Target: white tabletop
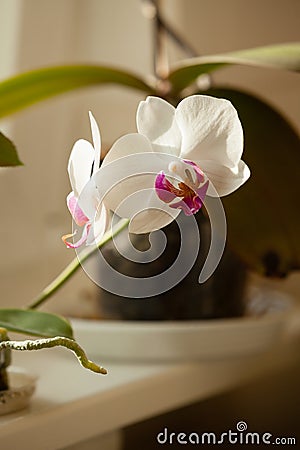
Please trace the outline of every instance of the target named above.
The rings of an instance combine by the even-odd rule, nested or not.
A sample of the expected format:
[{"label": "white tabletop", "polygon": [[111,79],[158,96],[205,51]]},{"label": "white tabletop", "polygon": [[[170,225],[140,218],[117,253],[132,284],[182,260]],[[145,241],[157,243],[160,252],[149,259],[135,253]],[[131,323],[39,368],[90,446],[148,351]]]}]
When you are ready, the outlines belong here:
[{"label": "white tabletop", "polygon": [[14,365],[25,368],[39,377],[37,388],[30,407],[22,411],[0,417],[1,449],[14,450],[21,448],[25,450],[54,450],[119,428],[207,397],[235,386],[260,375],[291,363],[295,357],[296,345],[283,341],[279,347],[264,354],[199,362],[166,364],[145,364],[130,362],[124,363],[100,361],[109,371],[108,376],[97,375],[81,368],[75,357],[63,349],[44,350],[36,352],[14,353]]}]

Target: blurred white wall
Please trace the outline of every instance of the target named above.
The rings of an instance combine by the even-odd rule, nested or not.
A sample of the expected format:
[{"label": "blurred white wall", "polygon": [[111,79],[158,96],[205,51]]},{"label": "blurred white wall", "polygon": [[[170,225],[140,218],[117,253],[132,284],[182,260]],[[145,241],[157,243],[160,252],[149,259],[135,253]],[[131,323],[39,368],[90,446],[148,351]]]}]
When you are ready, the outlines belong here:
[{"label": "blurred white wall", "polygon": [[[135,109],[142,95],[120,88],[105,87],[87,89],[49,100],[13,116],[10,122],[9,135],[16,143],[26,167],[0,170],[1,234],[1,266],[0,271],[1,305],[25,305],[37,293],[75,256],[72,250],[66,250],[59,237],[71,230],[71,220],[65,205],[65,197],[69,191],[66,168],[69,152],[75,140],[81,137],[89,139],[88,109],[93,111],[100,125],[104,143],[110,143],[122,134],[135,131]],[[152,71],[151,25],[141,13],[139,0],[6,0],[0,0],[0,27],[1,77],[42,66],[83,62],[110,64],[127,68],[143,75]],[[300,40],[299,30],[300,2],[296,0],[254,0],[247,2],[240,0],[162,0],[164,14],[194,46],[201,55],[281,42]],[[229,68],[215,75],[215,79],[251,90],[264,96],[281,108],[300,130],[300,76],[295,74],[248,68]],[[51,308],[68,310],[77,304],[91,298],[94,286],[82,272],[55,297]],[[172,60],[177,59],[179,52],[172,51]]]},{"label": "blurred white wall", "polygon": [[[70,189],[66,168],[69,154],[75,140],[81,137],[90,138],[88,109],[93,111],[100,125],[104,143],[110,143],[124,133],[135,130],[135,111],[142,94],[120,88],[107,87],[86,89],[44,102],[13,116],[7,129],[7,119],[4,123],[7,132],[17,145],[24,167],[12,169],[2,169],[0,175],[0,200],[3,210],[1,217],[1,267],[0,276],[2,305],[22,305],[27,303],[33,295],[39,292],[75,255],[72,250],[67,250],[61,241],[61,235],[71,231],[71,220],[65,205],[65,198]],[[152,64],[149,22],[141,14],[139,0],[113,0],[107,1],[89,0],[0,0],[0,10],[5,11],[1,18],[6,25],[1,30],[0,52],[5,58],[5,68],[1,73],[2,78],[23,71],[54,64],[87,63],[114,64],[144,74],[149,73]],[[89,295],[93,285],[84,274],[79,274],[63,292],[62,297],[66,303]]]},{"label": "blurred white wall", "polygon": [[0,75],[2,79],[10,75],[14,70],[17,62],[16,59],[16,48],[18,47],[20,23],[21,15],[20,0],[1,0],[0,4],[1,10],[0,20],[1,38],[1,56]]}]

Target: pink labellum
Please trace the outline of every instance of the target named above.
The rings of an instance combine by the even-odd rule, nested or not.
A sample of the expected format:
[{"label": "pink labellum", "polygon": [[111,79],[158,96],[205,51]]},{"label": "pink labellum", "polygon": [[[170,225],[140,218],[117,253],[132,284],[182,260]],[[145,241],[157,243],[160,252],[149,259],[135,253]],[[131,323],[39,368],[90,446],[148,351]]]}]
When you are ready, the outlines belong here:
[{"label": "pink labellum", "polygon": [[[184,165],[172,165],[172,170],[176,175],[176,168],[180,171],[181,177],[185,176],[184,181],[179,181],[177,187],[167,179],[165,173],[161,172],[156,176],[155,183],[155,187],[157,195],[163,202],[168,203],[171,208],[180,209],[188,216],[195,214],[201,209],[207,192],[209,181],[201,186],[199,185],[204,182],[205,177],[203,172],[196,164],[191,161],[183,160],[183,163],[190,165],[192,170],[188,169],[184,169]],[[177,198],[181,200],[171,203],[171,202]]]}]

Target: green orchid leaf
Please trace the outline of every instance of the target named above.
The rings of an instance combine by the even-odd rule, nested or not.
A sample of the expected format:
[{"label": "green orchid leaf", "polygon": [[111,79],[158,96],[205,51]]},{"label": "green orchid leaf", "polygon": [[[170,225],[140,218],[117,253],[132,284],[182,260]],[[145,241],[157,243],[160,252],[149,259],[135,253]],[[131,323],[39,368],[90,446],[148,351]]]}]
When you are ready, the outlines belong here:
[{"label": "green orchid leaf", "polygon": [[17,153],[16,149],[13,143],[6,137],[0,132],[0,167],[18,166],[23,164],[20,160]]},{"label": "green orchid leaf", "polygon": [[218,55],[212,55],[192,58],[181,61],[174,66],[171,70],[168,79],[171,83],[173,93],[177,93],[188,86],[196,80],[198,76],[209,73],[228,65],[247,65],[251,66],[299,71],[300,69],[300,42],[293,43],[260,47],[238,51],[231,52]]},{"label": "green orchid leaf", "polygon": [[243,158],[251,170],[251,177],[238,191],[222,199],[226,212],[228,228],[228,243],[250,268],[264,275],[277,277],[284,276],[293,270],[300,269],[300,245],[299,232],[300,226],[299,193],[300,139],[292,127],[283,116],[264,101],[248,93],[230,89],[216,88],[205,92],[209,95],[229,99],[237,109],[244,129],[245,141],[245,147]]},{"label": "green orchid leaf", "polygon": [[153,88],[140,78],[132,73],[110,67],[93,65],[73,65],[69,66],[57,66],[30,71],[5,80],[0,83],[0,117],[6,116],[33,104],[53,96],[80,88],[94,85],[113,84],[134,88],[147,93],[154,93]]},{"label": "green orchid leaf", "polygon": [[47,337],[57,337],[55,336],[65,337],[71,339],[73,338],[73,332],[70,323],[65,319],[57,315],[33,310],[13,309],[0,309],[0,326],[10,331],[36,336]]}]

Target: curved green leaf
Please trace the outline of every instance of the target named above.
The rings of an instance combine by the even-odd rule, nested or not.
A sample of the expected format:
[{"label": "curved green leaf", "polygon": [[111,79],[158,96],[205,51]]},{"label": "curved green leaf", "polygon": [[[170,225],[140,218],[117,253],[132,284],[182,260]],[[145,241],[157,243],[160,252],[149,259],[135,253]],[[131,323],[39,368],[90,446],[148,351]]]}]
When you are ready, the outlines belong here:
[{"label": "curved green leaf", "polygon": [[90,65],[73,65],[71,66],[57,66],[30,71],[5,80],[0,83],[0,117],[6,116],[35,103],[56,95],[80,88],[94,85],[111,84],[116,84],[137,89],[149,93],[154,93],[153,88],[140,78],[132,73],[104,66]]},{"label": "curved green leaf", "polygon": [[245,139],[245,149],[243,157],[251,169],[251,176],[247,183],[236,192],[222,199],[226,211],[228,227],[228,243],[243,260],[253,269],[265,275],[274,276],[283,276],[293,270],[300,269],[300,241],[299,237],[300,223],[299,196],[300,138],[284,117],[265,102],[248,93],[229,89],[216,88],[205,92],[209,95],[229,99],[237,109],[244,129]]},{"label": "curved green leaf", "polygon": [[296,71],[300,71],[300,42],[260,47],[238,51],[231,52],[218,55],[212,55],[192,58],[181,61],[174,66],[167,79],[171,82],[173,93],[177,93],[195,81],[198,76],[209,73],[225,66],[234,64],[241,65],[246,65],[269,68],[282,69]]},{"label": "curved green leaf", "polygon": [[35,336],[50,337],[54,337],[58,336],[73,339],[73,333],[72,328],[69,322],[60,316],[48,313],[33,310],[13,309],[0,309],[0,326],[10,331],[27,334]]},{"label": "curved green leaf", "polygon": [[16,149],[13,143],[6,137],[0,132],[0,166],[3,167],[16,166],[24,164],[19,160],[19,158]]}]

